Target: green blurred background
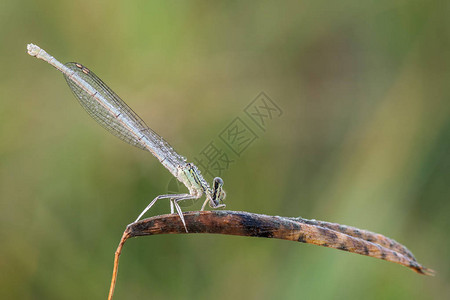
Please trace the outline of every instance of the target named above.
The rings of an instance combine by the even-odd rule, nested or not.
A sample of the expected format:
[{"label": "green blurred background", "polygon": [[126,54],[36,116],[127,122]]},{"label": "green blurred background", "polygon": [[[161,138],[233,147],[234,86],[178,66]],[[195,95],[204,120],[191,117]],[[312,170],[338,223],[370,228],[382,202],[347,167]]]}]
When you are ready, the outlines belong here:
[{"label": "green blurred background", "polygon": [[[223,173],[229,209],[284,216],[301,216],[356,226],[385,234],[408,246],[421,263],[438,271],[436,278],[421,276],[399,265],[322,247],[276,240],[207,235],[171,235],[129,239],[122,254],[115,299],[309,299],[442,299],[450,297],[450,205],[449,201],[450,91],[450,6],[448,1],[228,1],[224,2],[192,1],[49,1],[3,0],[0,4],[0,236],[0,299],[105,299],[108,291],[114,252],[125,228],[155,196],[166,192],[171,176],[150,154],[123,143],[98,126],[80,107],[60,74],[50,66],[26,54],[26,43],[36,43],[63,62],[75,60],[89,67],[115,90],[148,124],[191,160],[237,116],[263,90],[283,111],[282,117],[272,119],[265,132]],[[162,200],[148,215],[168,213],[169,204]],[[185,209],[200,209],[200,203]]]}]

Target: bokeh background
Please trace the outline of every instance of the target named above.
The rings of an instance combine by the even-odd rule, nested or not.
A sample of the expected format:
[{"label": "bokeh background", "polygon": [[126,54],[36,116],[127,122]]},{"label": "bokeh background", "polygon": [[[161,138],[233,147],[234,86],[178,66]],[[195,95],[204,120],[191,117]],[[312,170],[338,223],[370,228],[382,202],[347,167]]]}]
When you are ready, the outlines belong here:
[{"label": "bokeh background", "polygon": [[[114,251],[125,228],[155,196],[166,192],[171,176],[150,154],[119,141],[91,120],[75,100],[61,75],[49,65],[26,54],[26,43],[34,42],[62,61],[78,61],[88,66],[182,154],[192,160],[263,90],[283,111],[223,174],[229,209],[284,216],[298,216],[341,223],[375,231],[393,238],[409,247],[421,263],[438,271],[436,278],[421,276],[400,265],[322,247],[276,240],[207,235],[172,235],[129,239],[122,254],[115,299],[355,299],[442,299],[450,297],[450,204],[449,200],[450,138],[450,3],[446,1],[248,1],[57,1],[2,0],[0,4],[0,299],[104,299],[108,294]],[[168,213],[168,202],[160,202],[149,214]],[[200,203],[186,209],[200,209]]]}]

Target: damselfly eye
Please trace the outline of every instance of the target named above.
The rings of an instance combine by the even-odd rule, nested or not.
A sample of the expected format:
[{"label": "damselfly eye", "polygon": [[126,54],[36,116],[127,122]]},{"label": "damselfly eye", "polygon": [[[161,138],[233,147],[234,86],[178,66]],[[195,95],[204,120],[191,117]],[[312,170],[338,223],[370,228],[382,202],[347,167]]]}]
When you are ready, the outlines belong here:
[{"label": "damselfly eye", "polygon": [[220,177],[215,177],[213,183],[214,181],[214,189],[218,189],[218,188],[223,186],[224,182],[223,181]]},{"label": "damselfly eye", "polygon": [[223,181],[220,177],[216,177],[213,181],[213,190],[212,199],[214,203],[216,206],[220,204],[220,202],[222,202],[225,197],[225,192],[222,187],[223,187],[224,182]]}]

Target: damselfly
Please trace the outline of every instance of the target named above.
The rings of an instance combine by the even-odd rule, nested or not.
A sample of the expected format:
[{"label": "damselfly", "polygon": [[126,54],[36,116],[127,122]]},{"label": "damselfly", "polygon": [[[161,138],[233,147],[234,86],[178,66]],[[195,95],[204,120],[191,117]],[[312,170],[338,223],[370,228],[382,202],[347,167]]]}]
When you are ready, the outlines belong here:
[{"label": "damselfly", "polygon": [[203,211],[207,202],[213,208],[221,208],[226,206],[223,202],[225,195],[223,188],[223,180],[219,177],[214,178],[211,188],[195,165],[187,162],[185,158],[177,153],[165,140],[144,123],[142,119],[116,94],[99,78],[89,69],[78,63],[71,62],[63,64],[39,47],[33,44],[27,44],[28,54],[34,56],[47,62],[57,69],[62,72],[69,86],[83,107],[89,114],[95,120],[114,135],[126,142],[141,149],[149,151],[181,182],[188,188],[189,193],[179,194],[168,194],[160,195],[153,199],[137,218],[136,222],[160,199],[170,199],[171,214],[175,208],[187,232],[187,230],[183,214],[178,202],[191,199],[199,199],[204,193],[206,197],[201,209]]}]

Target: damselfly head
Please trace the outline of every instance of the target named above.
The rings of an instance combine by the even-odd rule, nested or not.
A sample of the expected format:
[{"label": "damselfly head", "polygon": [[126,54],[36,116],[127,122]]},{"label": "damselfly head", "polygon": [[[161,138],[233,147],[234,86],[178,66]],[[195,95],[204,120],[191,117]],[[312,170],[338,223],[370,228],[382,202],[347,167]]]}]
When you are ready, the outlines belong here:
[{"label": "damselfly head", "polygon": [[213,207],[225,206],[225,204],[223,204],[223,200],[224,200],[226,195],[225,192],[222,187],[223,187],[223,182],[222,178],[218,177],[215,177],[213,181],[213,192],[211,196],[212,203],[210,203],[210,206]]},{"label": "damselfly head", "polygon": [[214,178],[212,186],[213,188],[212,198],[211,196],[212,203],[210,203],[210,206],[215,208],[220,206],[221,207],[225,206],[223,202],[226,196],[225,190],[224,192],[223,187],[224,182],[223,181],[220,177],[215,177],[217,178]]}]

